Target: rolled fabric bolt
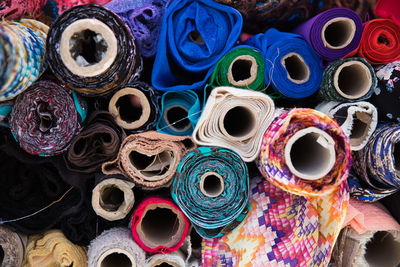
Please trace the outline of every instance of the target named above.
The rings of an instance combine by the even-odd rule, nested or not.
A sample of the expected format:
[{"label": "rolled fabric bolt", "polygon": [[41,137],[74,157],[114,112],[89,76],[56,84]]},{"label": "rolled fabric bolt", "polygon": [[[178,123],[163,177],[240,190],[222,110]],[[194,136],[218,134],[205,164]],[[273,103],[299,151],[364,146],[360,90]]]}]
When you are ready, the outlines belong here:
[{"label": "rolled fabric bolt", "polygon": [[125,228],[114,228],[104,232],[90,243],[88,251],[88,267],[134,267],[145,266],[145,253],[136,243],[133,239],[129,229]]},{"label": "rolled fabric bolt", "polygon": [[27,237],[24,235],[13,231],[3,226],[0,226],[0,247],[1,253],[0,262],[1,266],[21,266],[24,258],[25,253],[25,249],[27,241]]},{"label": "rolled fabric bolt", "polygon": [[156,89],[164,91],[175,91],[197,89],[203,88],[214,67],[218,60],[232,48],[238,39],[242,28],[242,17],[238,11],[230,7],[228,7],[210,0],[182,0],[172,2],[165,13],[162,24],[160,36],[152,74],[152,84]]},{"label": "rolled fabric bolt", "polygon": [[395,21],[399,26],[400,24],[400,13],[398,9],[397,10],[396,1],[394,0],[381,0],[377,1],[376,7],[374,11],[374,14],[378,16],[378,17],[391,19]]},{"label": "rolled fabric bolt", "polygon": [[377,77],[373,68],[364,58],[347,58],[345,59],[340,59],[331,63],[324,71],[320,91],[320,93],[325,100],[329,100],[341,102],[351,102],[365,100],[371,97],[377,85]]},{"label": "rolled fabric bolt", "polygon": [[57,47],[57,49],[48,49],[47,54],[49,66],[56,77],[70,88],[78,92],[87,96],[97,96],[106,94],[116,89],[129,81],[135,80],[139,77],[142,70],[142,61],[134,39],[130,30],[123,20],[111,11],[98,5],[83,5],[72,8],[60,15],[50,28],[46,44],[47,47]]},{"label": "rolled fabric bolt", "polygon": [[136,185],[146,190],[153,190],[162,187],[168,187],[171,183],[177,167],[184,154],[189,150],[195,147],[195,145],[190,137],[181,137],[161,134],[156,132],[151,131],[128,136],[123,142],[120,148],[117,158],[113,161],[102,164],[102,170],[104,174],[121,174],[133,180]]},{"label": "rolled fabric bolt", "polygon": [[100,5],[104,6],[105,5],[112,0],[52,0],[56,2],[56,4],[58,11],[58,15],[60,15],[66,11],[76,6],[81,5],[93,4]]},{"label": "rolled fabric bolt", "polygon": [[133,133],[137,133],[153,129],[161,116],[160,103],[161,96],[154,88],[143,82],[136,82],[127,84],[113,95],[109,102],[108,108],[109,112],[113,115],[117,124],[128,131]]},{"label": "rolled fabric bolt", "polygon": [[113,221],[118,220],[125,218],[132,208],[135,201],[133,189],[134,183],[120,179],[114,178],[107,178],[98,183],[94,188],[92,192],[92,206],[96,214],[109,221]]},{"label": "rolled fabric bolt", "polygon": [[233,150],[239,154],[245,162],[249,162],[254,160],[258,155],[260,147],[262,136],[273,118],[275,107],[273,102],[270,97],[260,92],[258,92],[230,87],[218,87],[213,90],[208,98],[200,118],[193,133],[193,138],[197,144],[201,145],[210,146],[214,145],[228,148]]},{"label": "rolled fabric bolt", "polygon": [[348,136],[352,151],[357,151],[362,149],[367,143],[377,126],[378,118],[378,114],[376,108],[368,102],[361,101],[361,102],[348,103],[330,102],[324,102],[318,105],[316,109],[326,114],[337,121],[346,136]]},{"label": "rolled fabric bolt", "polygon": [[63,153],[67,150],[73,137],[75,137],[81,130],[81,124],[85,119],[87,110],[85,103],[73,93],[71,93],[55,83],[50,81],[39,81],[31,86],[29,90],[18,96],[14,103],[10,121],[11,129],[16,139],[24,150],[31,154],[43,156],[51,156]]},{"label": "rolled fabric bolt", "polygon": [[271,85],[273,89],[285,97],[295,99],[304,98],[310,96],[318,90],[321,82],[323,70],[321,66],[321,59],[300,35],[289,33],[280,32],[275,29],[271,29],[263,33],[257,34],[246,41],[245,44],[258,48],[265,59],[265,81],[267,86]]},{"label": "rolled fabric bolt", "polygon": [[130,223],[133,237],[136,241],[145,251],[153,253],[167,253],[175,251],[179,249],[183,243],[188,233],[190,223],[183,212],[171,200],[158,197],[149,197],[140,203],[133,213],[131,224]]},{"label": "rolled fabric bolt", "polygon": [[363,33],[358,47],[347,55],[347,57],[351,57],[356,56],[364,58],[372,65],[380,65],[389,63],[400,59],[400,26],[390,19],[375,19],[364,23]]},{"label": "rolled fabric bolt", "polygon": [[184,256],[179,250],[166,254],[156,254],[150,257],[146,260],[146,267],[169,266],[167,267],[183,267],[187,266],[185,262]]},{"label": "rolled fabric bolt", "polygon": [[29,237],[24,260],[22,267],[40,266],[44,264],[44,266],[66,266],[87,267],[87,257],[85,248],[74,244],[66,238],[60,230],[50,230],[41,234],[32,236]]},{"label": "rolled fabric bolt", "polygon": [[329,62],[336,60],[345,56],[355,49],[356,49],[360,41],[362,35],[363,29],[362,21],[359,15],[353,10],[346,8],[332,8],[321,13],[304,23],[296,27],[293,32],[304,37],[305,39],[321,58]]},{"label": "rolled fabric bolt", "polygon": [[157,124],[157,131],[161,133],[176,135],[180,136],[191,135],[199,118],[201,114],[201,107],[199,98],[197,94],[193,91],[189,90],[183,91],[177,91],[165,92],[162,97],[161,108],[162,106],[161,116]]},{"label": "rolled fabric bolt", "polygon": [[196,230],[203,237],[212,238],[219,237],[227,233],[236,227],[246,216],[248,212],[249,190],[248,172],[247,167],[239,155],[232,151],[227,149],[216,147],[201,147],[188,153],[179,164],[171,191],[172,197],[189,219]]}]

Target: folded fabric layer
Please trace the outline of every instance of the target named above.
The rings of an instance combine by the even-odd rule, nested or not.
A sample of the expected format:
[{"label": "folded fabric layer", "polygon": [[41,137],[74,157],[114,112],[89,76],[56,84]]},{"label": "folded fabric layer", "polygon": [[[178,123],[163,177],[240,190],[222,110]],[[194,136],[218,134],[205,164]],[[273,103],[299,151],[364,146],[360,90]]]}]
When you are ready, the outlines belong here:
[{"label": "folded fabric layer", "polygon": [[169,187],[172,182],[173,177],[180,161],[186,152],[191,149],[195,148],[195,145],[190,137],[181,137],[161,134],[152,131],[131,135],[124,140],[120,148],[118,156],[114,161],[103,163],[102,170],[104,174],[121,174],[133,180],[135,184],[145,190],[153,190],[162,187]]},{"label": "folded fabric layer", "polygon": [[47,50],[47,57],[50,68],[56,77],[63,82],[70,88],[82,94],[89,96],[94,96],[103,95],[122,86],[129,81],[137,80],[142,70],[142,61],[140,56],[132,33],[124,21],[111,11],[100,6],[94,5],[84,5],[72,8],[62,14],[52,25],[49,32],[46,44],[47,47],[57,47],[57,49],[51,49]]},{"label": "folded fabric layer", "polygon": [[257,34],[246,41],[245,44],[258,48],[264,57],[265,61],[265,81],[267,86],[272,85],[273,89],[281,94],[285,97],[295,99],[308,97],[318,90],[321,82],[323,71],[321,64],[321,59],[300,35],[289,33],[280,32],[275,29],[271,29],[262,34]]},{"label": "folded fabric layer", "polygon": [[202,236],[208,238],[220,237],[232,230],[245,218],[249,210],[248,202],[249,200],[249,184],[247,167],[238,154],[230,150],[217,147],[199,147],[199,148],[187,154],[179,164],[171,191],[173,199],[187,216],[198,233]]},{"label": "folded fabric layer", "polygon": [[265,68],[264,59],[258,50],[249,46],[239,46],[234,48],[218,61],[210,78],[208,85],[212,87],[212,88],[220,86],[230,86],[258,91],[265,90],[266,86],[265,81]]},{"label": "folded fabric layer", "polygon": [[213,68],[220,58],[231,49],[238,39],[242,28],[242,18],[239,12],[233,8],[222,5],[211,0],[182,0],[180,1],[173,1],[166,11],[163,19],[157,52],[152,73],[152,84],[157,89],[165,91],[174,91],[194,89],[202,89],[206,82],[207,78],[211,75]]},{"label": "folded fabric layer", "polygon": [[364,58],[348,58],[344,59],[340,59],[333,62],[324,70],[320,91],[322,97],[326,100],[330,100],[344,102],[360,101],[370,98],[377,85],[377,79],[375,71],[369,63]]},{"label": "folded fabric layer", "polygon": [[39,17],[46,2],[46,0],[35,0],[31,1],[19,0],[11,0],[9,1],[3,1],[0,5],[0,18],[5,18],[10,20],[14,20],[22,18],[25,18],[29,16],[35,18]]},{"label": "folded fabric layer", "polygon": [[191,136],[194,129],[201,114],[201,108],[200,101],[198,95],[194,91],[188,90],[182,91],[175,91],[165,92],[162,97],[161,108],[162,106],[161,116],[157,124],[157,131],[161,133],[182,136]]},{"label": "folded fabric layer", "polygon": [[376,19],[366,22],[364,25],[363,33],[358,47],[346,56],[356,56],[364,58],[373,65],[386,64],[400,59],[400,26],[390,19]]},{"label": "folded fabric layer", "polygon": [[321,58],[329,62],[341,58],[345,56],[355,49],[356,49],[360,41],[363,32],[362,21],[359,15],[352,10],[345,8],[333,8],[319,14],[311,19],[295,28],[293,32],[303,36],[305,39]]},{"label": "folded fabric layer", "polygon": [[133,239],[129,229],[125,228],[114,228],[104,232],[90,243],[88,251],[88,267],[109,266],[145,266],[145,253],[136,243]]},{"label": "folded fabric layer", "polygon": [[0,24],[0,86],[0,101],[12,99],[25,90],[36,81],[46,68],[45,59],[45,43],[48,30],[48,26],[38,21],[27,19],[23,19],[19,21],[9,21],[3,20]]},{"label": "folded fabric layer", "polygon": [[344,133],[349,139],[352,151],[361,150],[367,143],[377,126],[378,119],[378,114],[376,108],[368,102],[361,101],[361,102],[348,103],[330,102],[323,102],[316,107],[316,109],[335,119],[342,129]]},{"label": "folded fabric layer", "polygon": [[116,125],[112,116],[107,112],[96,112],[91,114],[91,116],[86,123],[83,131],[81,132],[71,141],[71,145],[68,151],[64,156],[65,161],[69,169],[79,172],[86,173],[93,173],[101,170],[102,163],[114,159],[117,155],[120,145],[126,136],[122,129]]},{"label": "folded fabric layer", "polygon": [[57,230],[50,230],[41,234],[29,237],[24,260],[22,267],[47,266],[62,266],[87,267],[87,257],[85,248],[73,244],[65,237],[61,231]]},{"label": "folded fabric layer", "polygon": [[20,95],[14,102],[12,114],[10,122],[12,132],[22,148],[26,151],[31,154],[43,156],[50,156],[60,154],[67,150],[72,139],[80,132],[82,123],[86,116],[86,111],[85,103],[74,94],[67,91],[62,87],[55,83],[50,81],[38,81],[31,86],[29,90]]},{"label": "folded fabric layer", "polygon": [[26,244],[27,240],[27,237],[23,235],[13,231],[3,226],[0,226],[0,241],[1,255],[0,262],[2,266],[21,266],[24,257]]},{"label": "folded fabric layer", "polygon": [[[222,238],[208,239],[203,239],[202,258],[202,267],[221,266],[233,267],[238,266],[327,266],[330,254],[335,238],[326,234],[331,231],[340,231],[340,220],[344,218],[348,196],[347,186],[343,183],[333,195],[332,200],[336,205],[322,206],[328,202],[324,197],[312,199],[286,192],[275,186],[268,181],[261,177],[255,177],[251,179],[250,200],[251,210],[243,223]],[[330,219],[337,216],[339,221]]]},{"label": "folded fabric layer", "polygon": [[143,57],[151,57],[155,56],[161,28],[161,22],[170,0],[146,0],[134,1],[114,0],[104,6],[120,16],[129,26],[137,42],[140,51]]},{"label": "folded fabric layer", "polygon": [[193,138],[197,144],[209,146],[214,145],[228,148],[233,150],[239,154],[245,162],[250,162],[255,160],[259,153],[262,136],[273,118],[275,110],[274,103],[271,98],[263,93],[231,87],[218,87],[213,90],[208,98],[200,118],[193,133]]},{"label": "folded fabric layer", "polygon": [[184,255],[179,251],[175,251],[167,254],[156,254],[146,259],[146,267],[169,266],[174,267],[183,267],[187,266],[185,262]]},{"label": "folded fabric layer", "polygon": [[123,128],[132,133],[137,133],[154,129],[161,115],[160,106],[161,95],[151,86],[143,82],[135,82],[124,85],[124,87],[115,93],[110,100],[108,105],[108,109],[115,119],[116,123]]},{"label": "folded fabric layer", "polygon": [[130,223],[133,237],[138,244],[146,251],[152,253],[167,253],[178,250],[184,242],[188,233],[190,223],[183,212],[175,204],[172,200],[158,197],[149,197],[140,203],[133,213],[131,224]]},{"label": "folded fabric layer", "polygon": [[358,151],[353,154],[354,160],[353,165],[353,169],[360,182],[359,186],[355,184],[351,189],[352,193],[352,197],[361,199],[364,197],[370,195],[376,197],[375,201],[380,198],[387,196],[396,192],[400,188],[399,161],[399,148],[398,144],[400,139],[400,124],[389,123],[378,126],[366,145],[362,150]]}]

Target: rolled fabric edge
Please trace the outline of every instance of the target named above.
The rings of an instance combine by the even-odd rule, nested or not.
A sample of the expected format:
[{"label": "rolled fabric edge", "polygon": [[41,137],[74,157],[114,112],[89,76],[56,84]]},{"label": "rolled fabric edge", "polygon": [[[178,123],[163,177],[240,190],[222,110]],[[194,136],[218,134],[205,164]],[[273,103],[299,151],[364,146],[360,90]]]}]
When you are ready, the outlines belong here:
[{"label": "rolled fabric edge", "polygon": [[15,232],[3,226],[0,226],[0,249],[2,253],[0,255],[0,264],[3,266],[22,266],[27,244],[27,236],[17,232]]}]

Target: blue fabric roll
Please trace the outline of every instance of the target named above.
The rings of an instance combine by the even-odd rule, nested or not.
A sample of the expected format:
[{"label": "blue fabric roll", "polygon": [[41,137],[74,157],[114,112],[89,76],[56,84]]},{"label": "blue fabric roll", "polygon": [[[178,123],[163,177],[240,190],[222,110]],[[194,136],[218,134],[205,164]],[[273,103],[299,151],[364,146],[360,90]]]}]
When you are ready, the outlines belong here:
[{"label": "blue fabric roll", "polygon": [[157,131],[161,133],[173,135],[184,136],[190,136],[194,129],[201,114],[201,107],[199,98],[197,94],[193,91],[186,90],[184,91],[176,91],[167,92],[162,96],[161,107],[162,109],[160,119],[157,124]]},{"label": "blue fabric roll", "polygon": [[[275,29],[271,29],[262,34],[258,34],[248,39],[245,43],[261,50],[265,60],[265,74],[266,84],[272,86],[273,89],[287,98],[298,99],[305,98],[313,94],[319,89],[323,73],[322,63],[321,59],[301,36],[296,34],[280,32]],[[308,66],[309,73],[303,68],[305,65]],[[289,53],[294,53],[301,56],[301,59],[297,56]],[[289,64],[286,69],[284,63]]]},{"label": "blue fabric roll", "polygon": [[249,202],[249,178],[247,166],[240,157],[240,156],[231,150],[218,147],[201,147],[189,153],[183,158],[178,167],[172,187],[171,193],[174,200],[191,222],[197,231],[202,237],[209,238],[220,237],[229,232],[244,220],[250,209]]},{"label": "blue fabric roll", "polygon": [[164,16],[156,56],[152,73],[152,84],[157,89],[165,91],[175,91],[195,89],[202,89],[211,73],[218,60],[231,49],[238,39],[242,28],[242,16],[237,10],[210,0],[179,0],[171,3]]}]

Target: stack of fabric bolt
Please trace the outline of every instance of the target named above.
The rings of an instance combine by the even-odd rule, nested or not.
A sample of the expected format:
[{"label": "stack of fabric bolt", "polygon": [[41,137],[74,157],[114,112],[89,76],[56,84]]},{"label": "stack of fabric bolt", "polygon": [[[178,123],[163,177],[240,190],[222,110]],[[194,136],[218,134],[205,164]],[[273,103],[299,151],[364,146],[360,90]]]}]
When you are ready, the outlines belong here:
[{"label": "stack of fabric bolt", "polygon": [[400,91],[397,85],[400,78],[400,8],[395,0],[359,0],[341,1],[281,0],[277,1],[213,0],[7,0],[0,3],[0,222],[0,266],[71,266],[78,267],[190,266],[329,266],[333,267],[362,266],[392,267],[400,265],[400,211],[397,204],[400,198]]}]

